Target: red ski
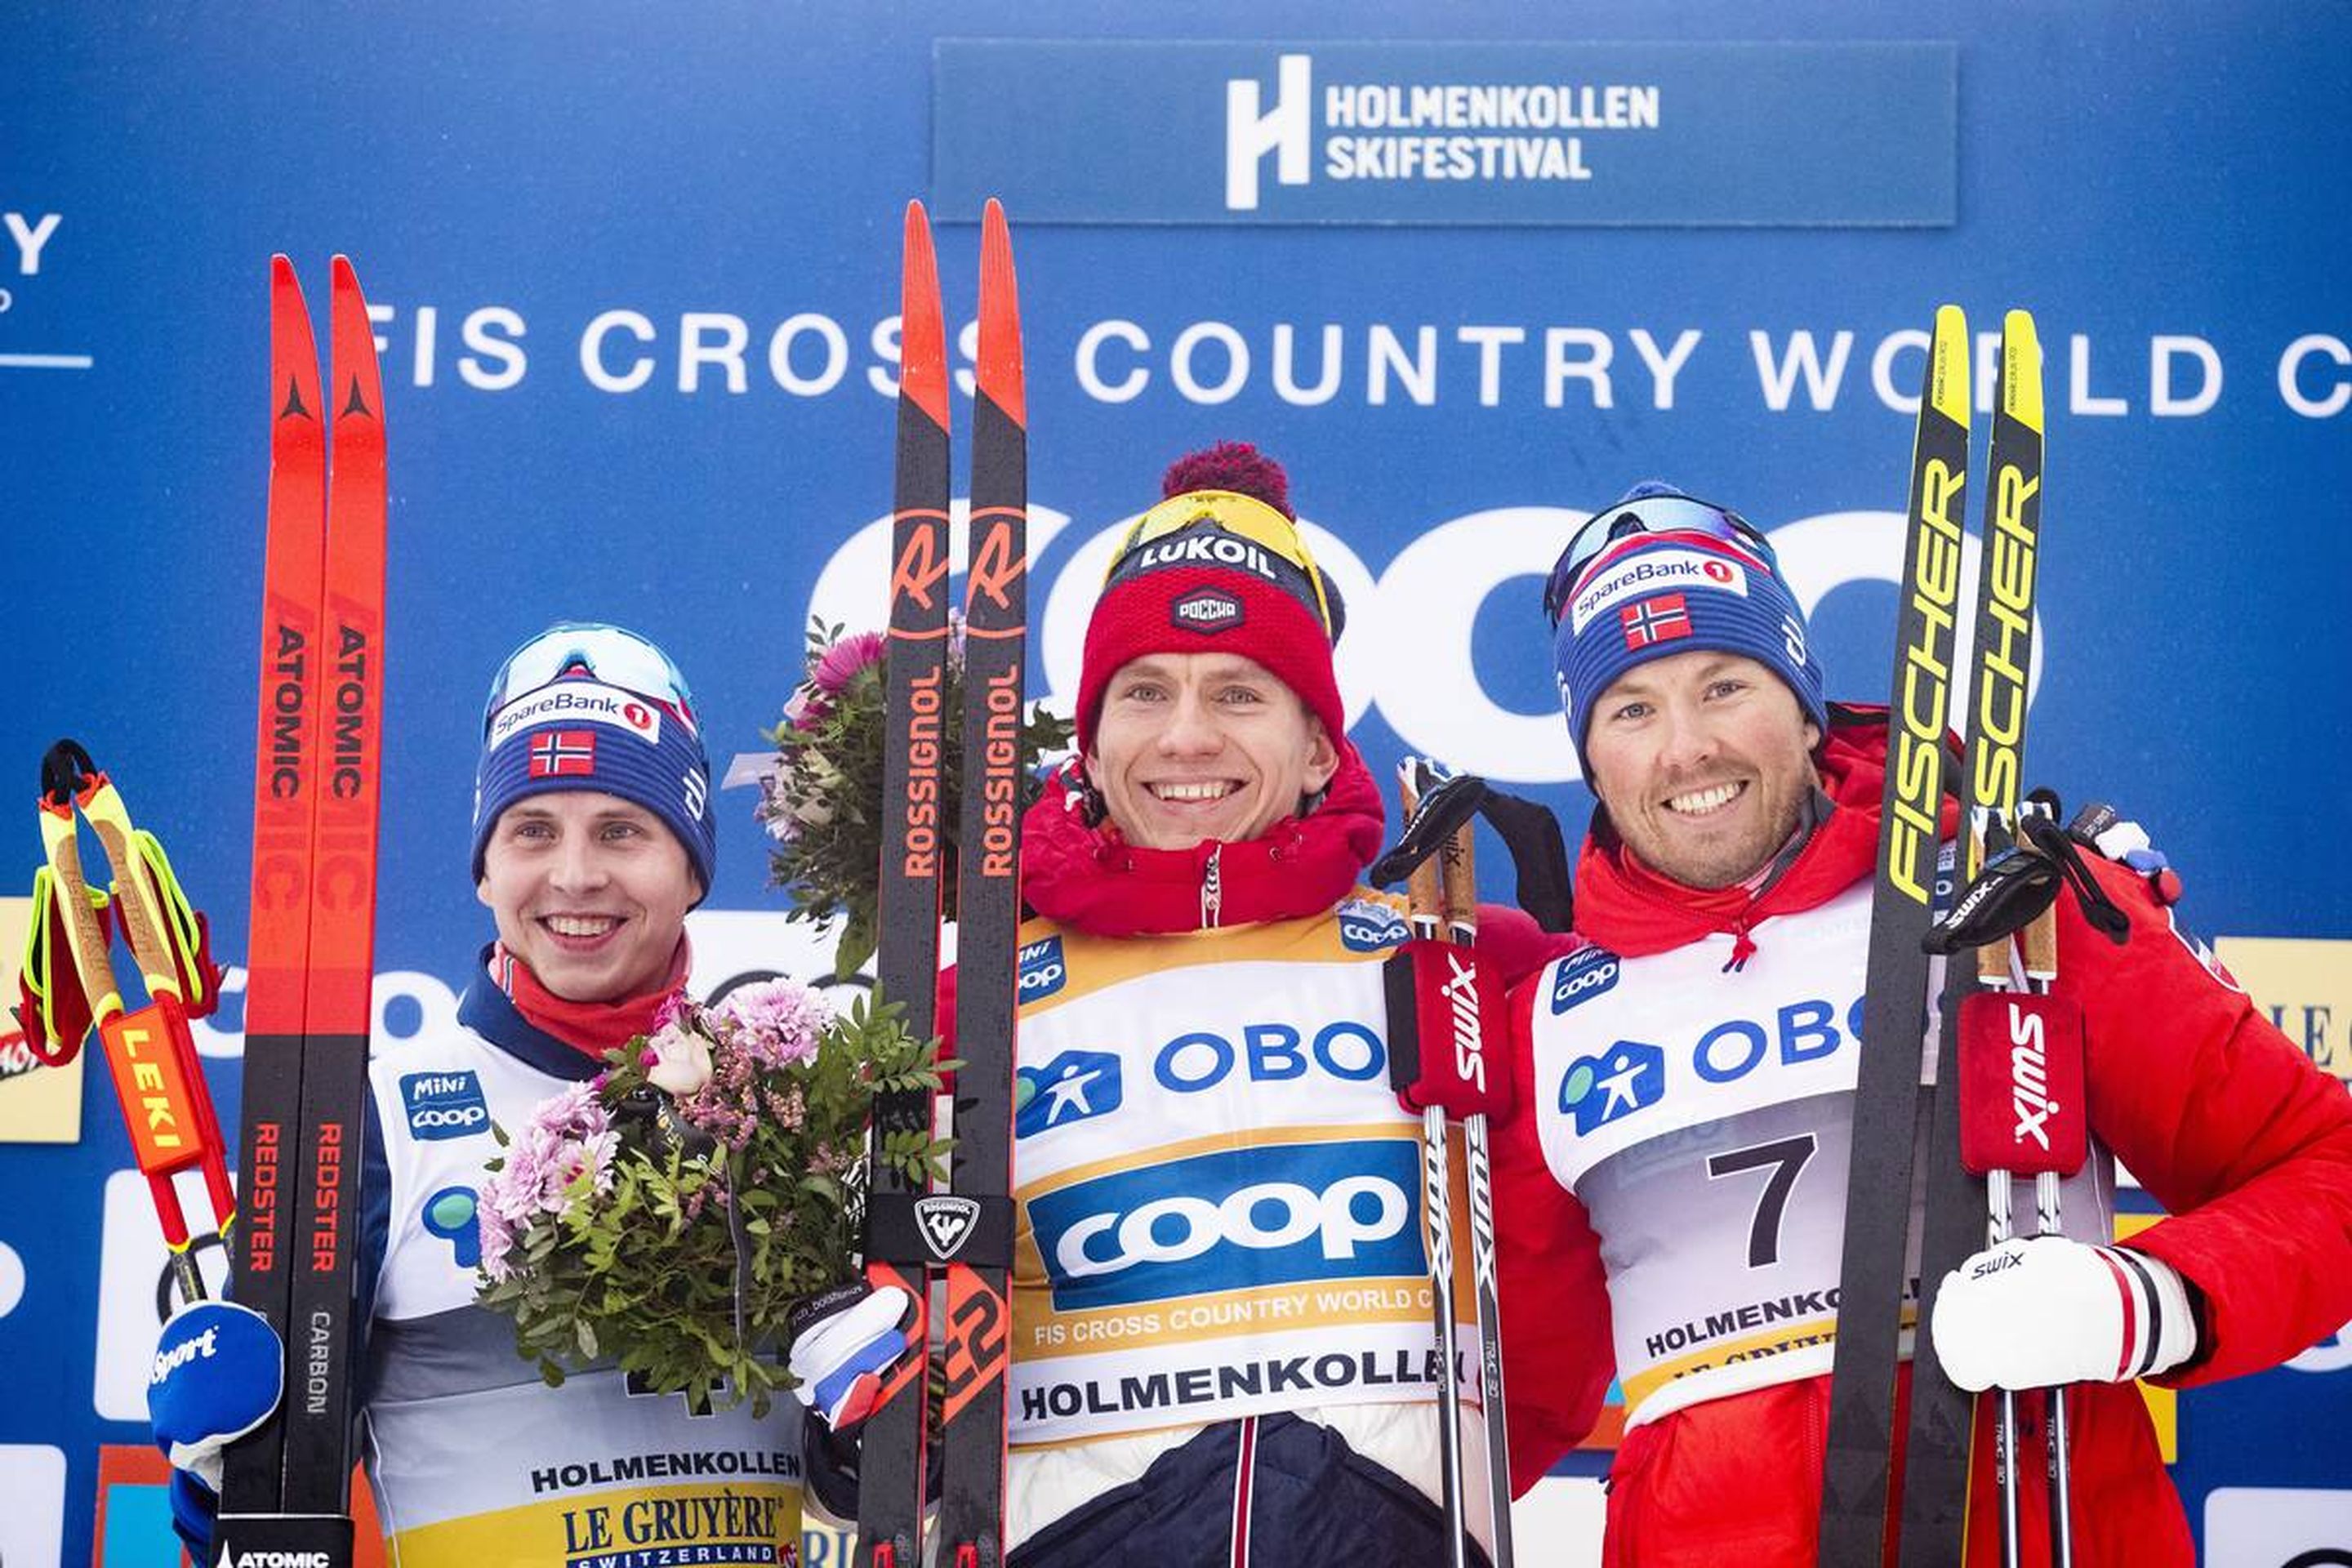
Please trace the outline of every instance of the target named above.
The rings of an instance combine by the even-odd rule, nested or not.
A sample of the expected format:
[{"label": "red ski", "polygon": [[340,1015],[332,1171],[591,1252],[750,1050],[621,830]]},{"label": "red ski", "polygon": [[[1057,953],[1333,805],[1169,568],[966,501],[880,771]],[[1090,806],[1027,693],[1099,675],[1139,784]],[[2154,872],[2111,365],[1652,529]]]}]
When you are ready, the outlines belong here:
[{"label": "red ski", "polygon": [[238,1563],[247,1552],[307,1552],[320,1568],[349,1563],[354,1260],[371,1001],[380,752],[386,495],[381,384],[368,310],[348,258],[333,259],[329,374],[322,384],[308,312],[289,259],[272,259],[271,457],[256,776],[256,828],[240,1165],[246,1214],[236,1254],[236,1297],[270,1319],[289,1357],[284,1405],[273,1421],[227,1451],[217,1546],[221,1562]]}]

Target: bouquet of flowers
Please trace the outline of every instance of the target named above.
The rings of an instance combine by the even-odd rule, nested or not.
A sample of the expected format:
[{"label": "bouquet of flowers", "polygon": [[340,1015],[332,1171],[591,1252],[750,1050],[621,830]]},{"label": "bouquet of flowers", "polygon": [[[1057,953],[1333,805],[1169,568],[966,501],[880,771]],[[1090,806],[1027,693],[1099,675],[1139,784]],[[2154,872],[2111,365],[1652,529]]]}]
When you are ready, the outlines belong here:
[{"label": "bouquet of flowers", "polygon": [[[790,1380],[780,1356],[790,1310],[806,1297],[852,1278],[868,1181],[866,1134],[877,1094],[940,1086],[937,1042],[916,1042],[903,1029],[900,1008],[861,994],[844,1013],[789,979],[741,986],[708,1007],[680,998],[660,1016],[656,1030],[609,1054],[605,1071],[541,1103],[521,1128],[495,1130],[504,1148],[479,1195],[481,1303],[514,1319],[518,1349],[553,1385],[587,1363],[611,1357],[641,1387],[764,1410]],[[947,1142],[913,1131],[892,1135],[881,1157],[917,1180],[940,1176]]]},{"label": "bouquet of flowers", "polygon": [[[877,947],[876,882],[881,857],[881,809],[886,696],[882,634],[811,623],[804,677],[768,738],[777,749],[757,814],[776,843],[771,853],[771,883],[788,889],[793,903],[788,917],[818,922],[846,917],[835,955],[835,973],[845,976],[863,967]],[[960,831],[961,747],[951,743],[942,749],[943,915],[953,919],[955,848]],[[1071,722],[1033,704],[1024,718],[1021,740],[1024,776],[1033,778],[1038,761],[1070,745]],[[951,736],[961,721],[963,650],[961,619],[951,616],[944,710]]]}]

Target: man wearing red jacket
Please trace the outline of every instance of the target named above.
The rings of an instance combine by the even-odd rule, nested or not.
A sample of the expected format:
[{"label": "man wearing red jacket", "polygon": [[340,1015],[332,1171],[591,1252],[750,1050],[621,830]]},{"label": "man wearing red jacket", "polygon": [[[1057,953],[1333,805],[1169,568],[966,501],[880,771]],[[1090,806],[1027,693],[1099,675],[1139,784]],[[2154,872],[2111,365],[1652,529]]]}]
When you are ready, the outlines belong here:
[{"label": "man wearing red jacket", "polygon": [[[1763,536],[1735,514],[1647,484],[1588,522],[1565,551],[1547,593],[1561,697],[1598,807],[1579,859],[1576,925],[1590,945],[1547,966],[1511,998],[1521,1094],[1496,1149],[1504,1289],[1545,1274],[1568,1279],[1587,1310],[1541,1323],[1506,1312],[1515,1476],[1528,1485],[1581,1431],[1516,1399],[1525,1376],[1606,1312],[1628,1424],[1612,1468],[1604,1560],[1612,1564],[1810,1564],[1814,1558],[1872,884],[1887,738],[1884,712],[1827,705],[1801,619]],[[2061,899],[2059,988],[2083,1006],[2093,1161],[2064,1192],[2065,1237],[2010,1243],[1946,1278],[1931,1332],[1954,1381],[1973,1388],[2084,1384],[2070,1397],[2075,1560],[2082,1564],[2189,1563],[2191,1539],[2132,1376],[2183,1386],[2260,1370],[2297,1353],[2352,1317],[2352,1103],[2191,948],[2140,876],[2095,859],[2099,884],[2130,916],[2129,942],[2115,947]],[[2113,1247],[2116,1160],[2174,1216]],[[1979,1441],[1968,1561],[1999,1561],[1988,1441]],[[2040,1422],[2021,1452],[2028,1552],[2047,1540]]]}]

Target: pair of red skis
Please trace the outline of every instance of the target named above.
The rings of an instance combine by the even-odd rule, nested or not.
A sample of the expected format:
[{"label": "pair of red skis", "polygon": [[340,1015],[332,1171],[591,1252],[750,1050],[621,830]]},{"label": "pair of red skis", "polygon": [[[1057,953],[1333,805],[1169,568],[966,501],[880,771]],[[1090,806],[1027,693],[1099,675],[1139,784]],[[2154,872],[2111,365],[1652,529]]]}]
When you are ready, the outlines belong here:
[{"label": "pair of red skis", "polygon": [[351,1562],[353,1531],[349,1516],[357,1237],[372,986],[382,719],[386,491],[382,392],[373,326],[350,260],[333,258],[328,374],[322,384],[309,312],[291,261],[272,259],[271,449],[255,793],[255,834],[239,1172],[243,1207],[235,1247],[236,1297],[268,1319],[288,1349],[288,1377],[278,1415],[226,1452],[215,1561],[232,1564],[307,1552],[323,1568]]}]

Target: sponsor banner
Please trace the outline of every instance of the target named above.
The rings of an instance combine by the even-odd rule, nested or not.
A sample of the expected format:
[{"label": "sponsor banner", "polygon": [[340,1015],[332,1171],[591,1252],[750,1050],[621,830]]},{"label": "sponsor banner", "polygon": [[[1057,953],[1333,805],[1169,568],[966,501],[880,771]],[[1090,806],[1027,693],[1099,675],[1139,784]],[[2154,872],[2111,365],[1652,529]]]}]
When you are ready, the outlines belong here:
[{"label": "sponsor banner", "polygon": [[[971,221],[992,194],[1033,223],[1949,226],[1956,219],[1958,52],[1951,43],[1108,42],[1045,39],[943,39],[934,47],[932,196],[943,216]],[[1054,116],[1008,122],[1005,103],[1053,102]]]},{"label": "sponsor banner", "polygon": [[84,1058],[81,1054],[62,1068],[44,1066],[21,1041],[8,1037],[19,1026],[13,1011],[19,996],[19,965],[33,908],[29,897],[0,897],[0,1142],[70,1143],[79,1141]]},{"label": "sponsor banner", "polygon": [[2224,1487],[2207,1494],[2203,1517],[2205,1562],[2220,1568],[2352,1568],[2352,1489]]},{"label": "sponsor banner", "polygon": [[1026,1195],[1025,1207],[1057,1312],[1160,1302],[1270,1286],[1308,1286],[1356,1279],[1412,1279],[1426,1269],[1415,1201],[1421,1180],[1419,1146],[1409,1135],[1229,1149],[1161,1161],[1147,1168],[1113,1172]]},{"label": "sponsor banner", "polygon": [[633,691],[583,679],[562,681],[525,695],[499,710],[490,721],[487,743],[494,750],[523,731],[551,723],[603,725],[625,731],[647,744],[658,744],[663,716],[656,707]]},{"label": "sponsor banner", "polygon": [[[1124,1352],[1015,1362],[1012,1374],[1012,1421],[1018,1444],[1039,1444],[1117,1431],[1228,1419],[1245,1414],[1318,1405],[1390,1403],[1428,1398],[1440,1369],[1425,1321],[1352,1324],[1342,1336],[1328,1329],[1261,1335],[1241,1343],[1205,1348],[1195,1357]],[[1466,1404],[1476,1407],[1475,1356],[1464,1356],[1460,1369]]]},{"label": "sponsor banner", "polygon": [[2240,937],[2221,937],[2213,943],[2217,955],[2232,977],[2271,1020],[2322,1069],[2352,1081],[2352,942]]},{"label": "sponsor banner", "polygon": [[1707,589],[1748,596],[1747,570],[1720,552],[1692,550],[1651,550],[1603,574],[1577,593],[1570,604],[1571,629],[1580,634],[1595,616],[1619,603],[1628,593],[1686,587]]}]

